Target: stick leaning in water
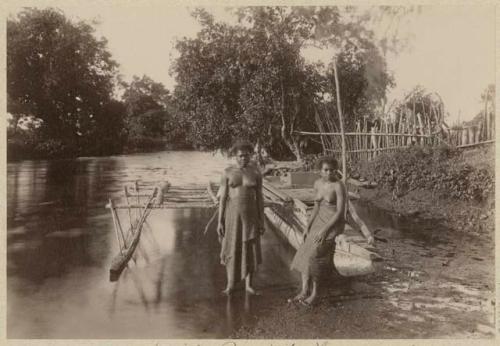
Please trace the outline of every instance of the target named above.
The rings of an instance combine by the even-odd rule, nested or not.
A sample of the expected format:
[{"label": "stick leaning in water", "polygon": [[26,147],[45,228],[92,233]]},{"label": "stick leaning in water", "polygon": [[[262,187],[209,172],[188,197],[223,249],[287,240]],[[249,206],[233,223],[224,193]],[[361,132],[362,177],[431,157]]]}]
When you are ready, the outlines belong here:
[{"label": "stick leaning in water", "polygon": [[212,185],[209,181],[207,188],[207,191],[210,197],[214,203],[215,208],[216,206],[214,213],[211,218],[208,222],[206,226],[203,234],[206,235],[210,227],[218,214],[218,205],[219,201],[216,195],[213,191],[212,189]]},{"label": "stick leaning in water", "polygon": [[204,234],[205,236],[208,231],[210,227],[216,218],[216,217],[218,214],[218,209],[216,208],[212,216],[208,222],[206,226],[203,234]]}]

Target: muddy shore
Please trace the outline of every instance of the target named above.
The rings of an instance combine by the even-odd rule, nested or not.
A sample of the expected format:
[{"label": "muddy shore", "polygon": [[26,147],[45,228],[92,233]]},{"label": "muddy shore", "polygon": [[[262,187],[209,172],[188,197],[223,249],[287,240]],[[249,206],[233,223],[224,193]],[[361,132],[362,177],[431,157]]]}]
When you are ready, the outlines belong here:
[{"label": "muddy shore", "polygon": [[289,338],[298,339],[319,338],[336,339],[359,338],[492,338],[494,334],[494,201],[478,204],[448,199],[438,199],[430,192],[417,189],[400,198],[394,199],[391,193],[382,189],[360,189],[358,204],[360,215],[377,237],[386,240],[376,242],[376,251],[384,257],[384,261],[377,265],[378,271],[367,276],[348,279],[344,278],[331,278],[325,283],[319,300],[313,308],[287,303],[286,299],[294,294],[298,286],[283,289],[278,292],[264,289],[260,304],[259,316],[253,316],[254,322],[246,325],[233,334],[233,338]]}]

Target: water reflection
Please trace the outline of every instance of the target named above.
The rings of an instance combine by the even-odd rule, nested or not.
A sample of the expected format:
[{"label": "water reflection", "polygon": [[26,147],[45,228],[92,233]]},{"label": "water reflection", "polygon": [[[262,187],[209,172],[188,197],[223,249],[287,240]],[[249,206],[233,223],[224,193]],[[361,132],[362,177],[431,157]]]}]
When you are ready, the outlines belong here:
[{"label": "water reflection", "polygon": [[[204,237],[203,230],[213,211],[208,209],[153,210],[144,227],[140,243],[132,261],[115,284],[108,281],[109,266],[112,258],[119,251],[109,211],[104,208],[109,197],[115,198],[123,193],[123,186],[139,179],[143,181],[157,181],[165,178],[165,169],[169,180],[174,184],[201,183],[217,180],[221,171],[229,163],[223,157],[193,152],[167,152],[161,153],[72,160],[46,161],[26,161],[8,165],[8,211],[7,250],[8,278],[7,284],[8,306],[7,332],[9,338],[203,338],[226,337],[242,323],[250,323],[253,309],[258,309],[262,297],[246,298],[242,291],[230,300],[219,293],[225,286],[225,268],[219,264],[219,244],[213,227]],[[271,287],[292,285],[295,279],[288,270],[289,250],[269,232],[263,240],[264,263],[256,278],[256,283],[264,291]]]},{"label": "water reflection", "polygon": [[108,220],[101,217],[105,215],[96,196],[102,187],[99,178],[95,178],[99,171],[106,169],[111,170],[115,169],[113,162],[100,161],[90,165],[94,174],[89,174],[89,160],[62,160],[51,162],[46,161],[17,163],[8,165],[8,229],[7,233],[8,261],[8,275],[15,275],[39,284],[47,277],[60,275],[75,266],[102,264],[107,256],[95,256],[96,252],[105,253],[101,250],[109,247],[107,235],[103,232],[109,227]]},{"label": "water reflection", "polygon": [[450,234],[449,230],[439,224],[436,220],[428,219],[419,219],[418,216],[403,216],[396,213],[390,213],[367,203],[357,203],[357,210],[360,217],[366,222],[368,227],[373,230],[378,237],[390,239],[396,239],[410,243],[415,246],[420,247],[427,247],[431,244],[434,246],[449,243]]},{"label": "water reflection", "polygon": [[[218,262],[219,245],[214,230],[205,236],[201,233],[212,211],[193,209],[180,219],[178,214],[172,217],[176,224],[175,229],[157,229],[145,227],[141,242],[144,246],[144,251],[136,252],[134,259],[115,285],[111,310],[112,315],[117,313],[117,307],[130,302],[140,303],[145,313],[150,313],[152,309],[157,313],[164,313],[168,308],[168,315],[176,324],[175,330],[179,337],[193,337],[192,333],[209,336],[226,336],[242,324],[248,323],[251,315],[251,299],[260,297],[249,297],[242,291],[231,297],[225,297],[220,293],[225,283],[225,272]],[[159,252],[160,258],[151,257],[152,249],[159,249],[159,244],[154,240],[158,234],[173,233],[173,252]],[[273,282],[268,283],[259,276],[258,281],[272,286]],[[154,222],[159,223],[158,218],[169,217],[155,215]],[[143,257],[145,252],[149,257]],[[151,237],[151,241],[146,242]]]},{"label": "water reflection", "polygon": [[[288,270],[294,250],[287,246],[272,232],[268,231],[262,239],[263,263],[256,275],[255,285],[264,295],[259,297],[247,296],[242,290],[229,298],[219,293],[225,287],[225,272],[219,261],[219,246],[214,226],[203,236],[204,227],[214,211],[209,209],[153,210],[145,224],[137,252],[117,282],[109,283],[109,267],[112,257],[119,251],[109,211],[103,208],[109,199],[123,195],[123,186],[138,179],[151,182],[164,179],[166,169],[168,180],[175,184],[204,183],[216,179],[228,162],[224,158],[204,153],[186,152],[166,152],[162,153],[54,161],[27,161],[8,165],[7,248],[7,334],[9,338],[225,338],[242,325],[249,326],[273,302],[284,302],[292,293],[299,279]],[[394,215],[390,216],[368,206],[359,205],[359,213],[372,229],[381,228],[379,236],[390,239],[388,247],[399,244],[397,255],[386,254],[403,273],[407,272],[402,264],[410,263],[415,253],[420,256],[435,256],[432,252],[448,236],[448,232],[430,231],[435,225],[409,222]],[[335,287],[325,299],[332,303],[349,299],[360,299],[360,295],[373,293],[373,285],[362,281],[336,279],[323,287]],[[397,289],[397,284],[387,283],[384,275],[375,291]],[[431,303],[454,304],[447,300],[440,302],[435,298]],[[123,221],[129,217],[122,214]]]}]

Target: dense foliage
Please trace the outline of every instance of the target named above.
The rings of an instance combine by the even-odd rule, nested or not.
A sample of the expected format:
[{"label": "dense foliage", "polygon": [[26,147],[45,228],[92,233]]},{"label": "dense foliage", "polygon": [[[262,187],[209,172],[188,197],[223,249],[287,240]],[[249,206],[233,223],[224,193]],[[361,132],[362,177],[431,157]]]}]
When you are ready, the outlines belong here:
[{"label": "dense foliage", "polygon": [[74,155],[92,153],[98,154],[105,148],[107,153],[119,150],[121,142],[121,107],[112,98],[117,75],[117,64],[108,52],[106,39],[95,39],[93,27],[85,22],[70,22],[62,12],[51,8],[41,10],[27,8],[14,19],[9,19],[7,23],[7,65],[8,111],[13,117],[13,125],[16,130],[18,120],[25,116],[33,116],[42,121],[38,135],[43,142],[41,154],[45,151],[60,151],[62,155]]},{"label": "dense foliage", "polygon": [[125,122],[125,127],[127,135],[126,147],[128,151],[140,151],[157,149],[163,149],[168,145],[174,143],[178,147],[188,147],[182,127],[178,126],[179,122],[177,116],[172,95],[161,83],[156,82],[147,76],[140,77],[134,76],[132,82],[129,84],[124,83],[125,90],[122,99],[126,109]]},{"label": "dense foliage", "polygon": [[[118,65],[112,58],[105,39],[95,37],[95,31],[92,25],[83,21],[70,21],[60,10],[49,8],[43,10],[28,8],[7,21],[7,106],[10,116],[8,134],[8,160],[30,158],[53,158],[95,155],[107,155],[124,151],[163,149],[167,143],[174,142],[184,144],[184,135],[174,123],[175,112],[171,96],[161,83],[157,83],[145,76],[141,78],[135,77],[130,85],[119,82]],[[116,99],[115,93],[120,87],[124,89],[123,100]]]},{"label": "dense foliage", "polygon": [[413,146],[408,148],[399,150],[395,153],[385,154],[376,157],[373,161],[361,163],[356,168],[357,173],[366,178],[377,182],[380,186],[393,192],[395,196],[399,197],[415,189],[424,189],[435,192],[437,196],[442,196],[465,200],[481,202],[493,196],[494,190],[494,167],[490,166],[482,167],[473,166],[463,159],[464,152],[445,146],[435,148],[418,146]]},{"label": "dense foliage", "polygon": [[[86,22],[69,20],[60,10],[51,8],[41,9],[27,8],[7,21],[7,101],[10,118],[8,137],[9,159],[42,157],[46,158],[85,155],[106,155],[128,151],[141,151],[175,146],[209,149],[227,149],[235,139],[245,138],[265,148],[275,158],[302,158],[304,148],[296,130],[315,131],[317,112],[327,112],[336,118],[335,87],[332,64],[335,60],[339,71],[340,91],[347,130],[351,128],[357,118],[370,114],[385,97],[386,89],[393,84],[385,63],[386,43],[378,42],[366,25],[370,18],[369,14],[353,19],[349,8],[327,7],[245,7],[234,9],[233,14],[239,21],[236,25],[218,22],[206,11],[198,8],[193,14],[202,27],[195,38],[178,40],[176,47],[180,55],[172,69],[178,83],[172,94],[161,84],[146,76],[136,77],[128,84],[120,81],[117,64],[112,58],[105,39],[96,37],[93,25]],[[311,45],[328,49],[332,58],[329,64],[305,62],[302,51]],[[379,14],[398,15],[381,7]]]},{"label": "dense foliage", "polygon": [[238,9],[239,23],[235,25],[216,22],[210,14],[203,10],[193,12],[203,28],[195,38],[179,40],[176,47],[180,54],[173,69],[177,82],[175,93],[180,109],[191,125],[188,138],[197,146],[213,149],[226,148],[237,138],[249,138],[265,147],[273,154],[281,157],[292,154],[298,159],[301,155],[299,140],[293,133],[297,130],[316,130],[315,108],[336,107],[325,94],[333,95],[335,91],[331,66],[307,63],[301,55],[301,50],[308,45],[315,44],[336,48],[342,99],[348,126],[358,117],[365,115],[373,104],[383,98],[391,81],[380,53],[361,25],[342,23],[340,11],[335,7],[302,7],[298,8],[272,7],[254,7]]}]

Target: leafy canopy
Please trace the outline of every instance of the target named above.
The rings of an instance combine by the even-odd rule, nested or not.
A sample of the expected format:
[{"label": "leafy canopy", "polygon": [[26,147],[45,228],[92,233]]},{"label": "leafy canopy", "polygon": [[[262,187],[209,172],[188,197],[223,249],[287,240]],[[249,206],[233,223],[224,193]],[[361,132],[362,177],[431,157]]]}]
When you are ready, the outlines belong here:
[{"label": "leafy canopy", "polygon": [[387,72],[385,63],[367,30],[358,23],[342,21],[341,11],[336,7],[247,7],[234,10],[239,22],[235,25],[217,22],[206,10],[198,9],[193,14],[202,27],[196,38],[178,40],[176,47],[180,54],[173,69],[178,83],[174,93],[179,103],[179,107],[190,126],[189,136],[195,145],[212,149],[227,148],[236,138],[246,138],[275,150],[282,156],[292,154],[300,158],[299,140],[294,134],[298,129],[315,130],[314,106],[328,103],[322,95],[335,93],[331,66],[305,62],[301,50],[309,45],[334,46],[337,52],[341,89],[341,97],[349,122],[367,112],[383,97],[392,80]]},{"label": "leafy canopy", "polygon": [[45,137],[60,141],[65,146],[71,146],[73,151],[79,151],[95,139],[104,139],[119,134],[121,127],[119,114],[112,113],[120,110],[113,100],[113,89],[116,84],[118,64],[112,59],[107,47],[107,40],[95,38],[94,29],[89,23],[81,21],[73,22],[67,19],[61,11],[52,8],[42,9],[26,8],[14,18],[9,18],[7,24],[7,72],[8,110],[17,121],[24,116],[34,116],[42,121],[41,130]]}]

